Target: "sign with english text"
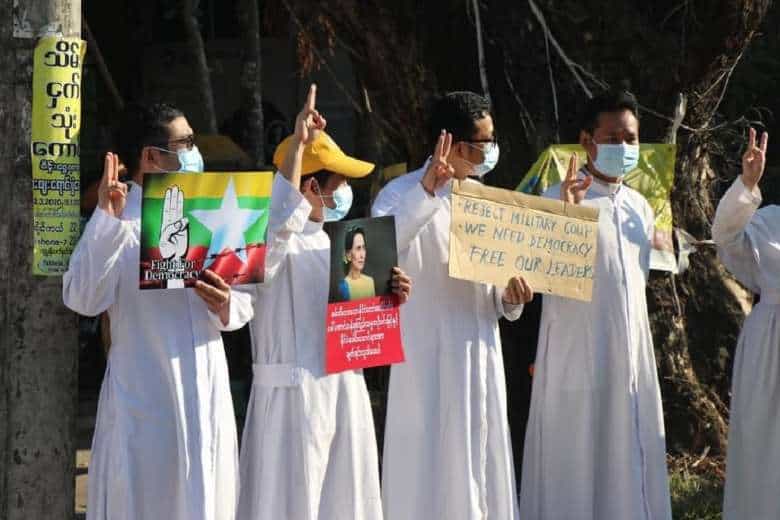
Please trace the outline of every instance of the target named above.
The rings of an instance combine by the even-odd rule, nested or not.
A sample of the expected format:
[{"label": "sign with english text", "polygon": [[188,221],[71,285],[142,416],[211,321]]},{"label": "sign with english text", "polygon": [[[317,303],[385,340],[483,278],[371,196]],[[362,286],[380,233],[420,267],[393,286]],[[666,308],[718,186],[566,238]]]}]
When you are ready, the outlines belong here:
[{"label": "sign with english text", "polygon": [[453,186],[449,273],[454,278],[493,284],[503,289],[511,277],[521,275],[529,282],[535,292],[550,294],[586,301],[591,301],[598,230],[598,209],[576,205],[482,185],[473,181],[456,181]]}]

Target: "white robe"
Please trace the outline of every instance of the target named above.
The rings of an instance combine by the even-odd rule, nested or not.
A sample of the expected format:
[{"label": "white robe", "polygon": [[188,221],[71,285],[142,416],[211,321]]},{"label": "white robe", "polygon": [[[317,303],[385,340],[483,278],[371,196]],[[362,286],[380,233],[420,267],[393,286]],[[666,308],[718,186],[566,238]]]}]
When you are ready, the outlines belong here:
[{"label": "white robe", "polygon": [[237,519],[243,520],[382,520],[377,447],[369,396],[361,370],[328,375],[324,371],[325,321],[329,287],[330,241],[321,224],[309,220],[311,205],[282,175],[277,174],[273,184],[265,283],[256,287],[256,316],[251,324],[254,378],[243,436],[240,461],[242,485]]},{"label": "white robe", "polygon": [[374,216],[395,215],[400,266],[414,280],[411,298],[401,309],[402,336],[407,362],[391,367],[383,460],[383,501],[387,520],[512,520],[517,518],[517,498],[507,414],[505,375],[497,320],[503,315],[513,320],[519,317],[523,306],[503,305],[502,288],[450,278],[448,274],[451,186],[447,185],[433,198],[421,186],[424,167],[390,182],[379,193],[371,211]]},{"label": "white robe", "polygon": [[[662,406],[645,294],[654,221],[652,209],[639,193],[625,186],[607,184],[594,180],[582,205],[600,208],[599,228],[592,302],[585,302],[548,295],[544,296],[522,470],[520,513],[524,520],[546,519],[563,520],[671,520]],[[545,196],[558,199],[561,188],[557,185],[550,188]]]},{"label": "white robe", "polygon": [[718,247],[720,258],[729,270],[752,292],[760,295],[760,300],[746,320],[738,342],[733,371],[724,508],[724,520],[775,520],[780,518],[780,414],[777,409],[780,398],[780,206],[768,206],[756,211],[761,202],[760,191],[756,188],[751,194],[740,179],[736,180],[719,204],[712,228],[712,236]]},{"label": "white robe", "polygon": [[63,278],[63,300],[69,308],[88,317],[109,310],[112,343],[100,395],[89,471],[87,518],[91,520],[234,520],[238,488],[237,438],[227,365],[220,330],[236,330],[251,318],[252,307],[249,295],[232,292],[229,324],[225,327],[192,290],[139,290],[141,188],[132,182],[120,220],[98,208],[94,212],[70,260],[69,269]]}]

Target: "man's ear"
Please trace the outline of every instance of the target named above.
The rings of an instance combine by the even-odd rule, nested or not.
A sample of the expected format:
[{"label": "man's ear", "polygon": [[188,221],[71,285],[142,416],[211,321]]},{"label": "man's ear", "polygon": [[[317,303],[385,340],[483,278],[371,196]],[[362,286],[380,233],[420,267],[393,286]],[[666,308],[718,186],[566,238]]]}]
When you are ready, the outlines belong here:
[{"label": "man's ear", "polygon": [[593,140],[591,134],[584,130],[581,130],[579,136],[579,144],[584,147],[589,147],[593,144]]},{"label": "man's ear", "polygon": [[307,193],[305,192],[310,191],[315,195],[319,194],[319,185],[315,177],[311,177],[303,181],[301,188],[302,193]]}]

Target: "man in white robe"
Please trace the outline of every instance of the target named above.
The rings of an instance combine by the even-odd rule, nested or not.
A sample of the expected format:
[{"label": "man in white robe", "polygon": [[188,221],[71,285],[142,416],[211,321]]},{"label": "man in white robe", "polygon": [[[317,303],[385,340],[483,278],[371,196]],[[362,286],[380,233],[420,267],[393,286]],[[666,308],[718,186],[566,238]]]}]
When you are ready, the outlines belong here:
[{"label": "man in white robe", "polygon": [[111,347],[101,389],[89,470],[87,520],[234,520],[238,490],[237,439],[227,366],[220,331],[238,329],[253,316],[250,296],[231,292],[225,281],[209,271],[193,290],[139,290],[141,198],[144,172],[196,169],[203,163],[193,143],[193,131],[180,111],[165,104],[148,107],[129,107],[120,132],[119,153],[133,179],[125,184],[118,179],[119,164],[116,154],[107,153],[98,204],[70,260],[69,269],[63,279],[64,304],[81,315],[94,316],[108,310],[111,326]]},{"label": "man in white robe", "polygon": [[522,519],[589,520],[671,520],[671,509],[668,485],[662,406],[645,294],[654,224],[653,211],[642,195],[621,183],[624,175],[635,168],[638,159],[639,127],[636,98],[625,92],[608,92],[588,102],[579,138],[589,157],[587,165],[578,173],[574,156],[565,182],[549,189],[545,196],[600,209],[592,302],[584,302],[545,294],[544,298],[522,469],[520,513]]},{"label": "man in white robe", "polygon": [[[375,166],[345,155],[323,131],[325,120],[315,109],[315,86],[311,88],[305,107],[297,117],[295,133],[280,144],[273,158],[280,171],[274,179],[269,227],[265,283],[256,289],[256,317],[251,324],[254,376],[241,451],[241,491],[238,520],[278,519],[291,520],[382,520],[377,449],[370,401],[362,371],[349,371],[328,375],[324,371],[326,319],[330,274],[330,239],[323,229],[323,221],[341,218],[348,212],[352,196],[346,179],[365,177]],[[409,296],[410,280],[398,270],[393,277],[393,287],[402,302]]]},{"label": "man in white robe", "polygon": [[374,216],[395,215],[401,267],[415,280],[415,293],[402,311],[403,337],[407,362],[391,368],[383,459],[383,500],[386,519],[421,520],[513,520],[517,518],[517,498],[507,414],[505,375],[498,326],[498,318],[518,319],[524,303],[532,299],[532,291],[522,278],[511,278],[506,289],[450,278],[448,274],[452,176],[467,182],[478,182],[467,177],[485,175],[497,162],[498,155],[489,103],[484,97],[470,92],[452,92],[437,100],[431,116],[432,134],[439,137],[434,155],[422,168],[394,180],[380,191],[371,209]]},{"label": "man in white robe", "polygon": [[758,147],[755,132],[751,128],[748,148],[743,157],[743,172],[719,202],[712,228],[712,236],[717,245],[721,260],[745,287],[761,298],[746,320],[738,342],[733,372],[724,507],[724,520],[767,520],[780,518],[780,501],[777,495],[780,488],[780,443],[778,436],[780,421],[777,404],[780,397],[780,206],[773,205],[758,209],[762,200],[758,184],[764,172],[768,137],[765,132]]}]

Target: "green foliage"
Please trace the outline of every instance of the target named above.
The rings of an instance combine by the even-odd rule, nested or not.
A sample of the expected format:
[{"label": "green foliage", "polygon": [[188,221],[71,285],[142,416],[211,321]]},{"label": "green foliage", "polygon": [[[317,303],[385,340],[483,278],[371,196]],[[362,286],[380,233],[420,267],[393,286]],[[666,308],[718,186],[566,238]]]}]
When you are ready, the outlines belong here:
[{"label": "green foliage", "polygon": [[685,469],[672,471],[670,475],[670,489],[671,493],[673,518],[677,520],[719,520],[723,517],[721,513],[723,493],[722,482],[710,477],[693,474]]}]

